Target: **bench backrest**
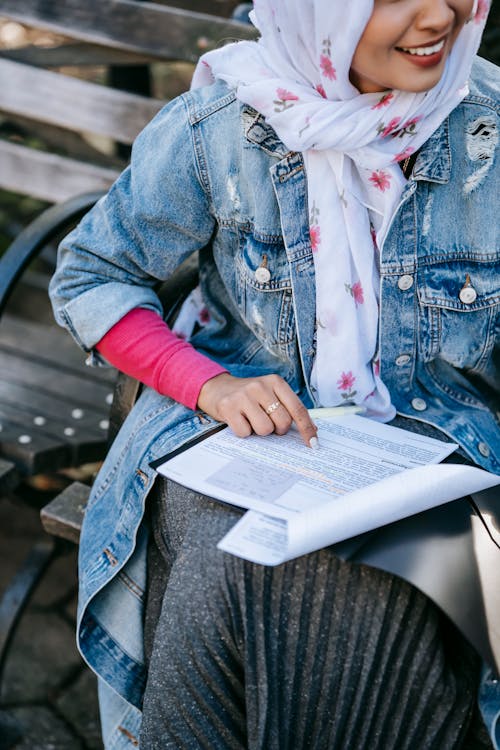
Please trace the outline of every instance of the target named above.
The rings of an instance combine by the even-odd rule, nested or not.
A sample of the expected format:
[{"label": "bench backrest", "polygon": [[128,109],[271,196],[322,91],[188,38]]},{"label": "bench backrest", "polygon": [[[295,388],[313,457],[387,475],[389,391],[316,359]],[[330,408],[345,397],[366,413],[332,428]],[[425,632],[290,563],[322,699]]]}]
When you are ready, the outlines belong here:
[{"label": "bench backrest", "polygon": [[[143,75],[139,87],[134,82],[134,71],[152,70],[160,63],[179,61],[192,64],[204,52],[232,39],[252,38],[256,33],[250,26],[227,18],[239,3],[229,0],[174,0],[175,6],[137,0],[61,0],[50,3],[37,0],[0,0],[0,17],[64,37],[56,46],[47,47],[32,45],[0,52],[0,188],[56,203],[85,191],[107,189],[127,161],[122,151],[113,148],[113,142],[128,145],[164,103],[165,99],[176,95],[186,85],[187,75],[169,86],[168,97],[157,98],[148,91],[147,77]],[[141,93],[133,93],[66,74],[67,66],[95,71],[95,66],[102,66],[120,86],[139,89]]]}]

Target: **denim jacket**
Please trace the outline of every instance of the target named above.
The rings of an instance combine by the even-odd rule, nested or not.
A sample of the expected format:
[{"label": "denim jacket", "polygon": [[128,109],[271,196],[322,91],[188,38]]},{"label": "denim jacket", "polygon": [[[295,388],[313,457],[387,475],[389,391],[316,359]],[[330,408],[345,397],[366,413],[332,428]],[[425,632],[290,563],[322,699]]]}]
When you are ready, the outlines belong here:
[{"label": "denim jacket", "polygon": [[[200,285],[211,318],[192,340],[197,349],[226,366],[234,375],[281,374],[309,407],[315,404],[308,384],[315,352],[315,277],[308,221],[306,174],[301,154],[289,151],[259,114],[237,100],[224,83],[185,94],[164,107],[134,143],[131,166],[61,245],[58,268],[50,289],[57,321],[67,327],[94,364],[100,359],[92,348],[116,322],[137,305],[162,312],[155,288],[195,251],[199,251]],[[380,254],[380,329],[381,374],[399,414],[435,426],[457,442],[475,463],[500,474],[500,310],[498,200],[500,181],[498,146],[500,78],[497,67],[477,59],[467,97],[422,147]],[[114,443],[94,485],[85,518],[80,547],[80,593],[77,640],[83,656],[100,677],[101,700],[110,710],[102,719],[106,748],[127,748],[137,735],[145,676],[142,648],[142,610],[145,582],[145,530],[142,521],[146,498],[156,477],[148,463],[212,427],[212,420],[146,388]],[[264,263],[271,274],[267,282],[256,271]]]}]

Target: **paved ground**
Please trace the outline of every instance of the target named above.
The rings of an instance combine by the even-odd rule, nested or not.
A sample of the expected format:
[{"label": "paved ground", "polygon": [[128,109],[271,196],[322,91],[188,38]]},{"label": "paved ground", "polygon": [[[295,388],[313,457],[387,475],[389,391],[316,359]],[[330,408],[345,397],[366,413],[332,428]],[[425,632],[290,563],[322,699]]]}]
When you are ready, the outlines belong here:
[{"label": "paved ground", "polygon": [[[76,649],[74,635],[76,607],[76,548],[69,548],[68,553],[54,561],[46,573],[23,615],[9,652],[0,693],[0,750],[6,746],[6,727],[11,719],[15,719],[25,732],[22,740],[13,746],[15,750],[103,750],[100,737],[95,678],[84,665]],[[0,594],[37,537],[42,533],[37,509],[7,498],[0,498]]]}]

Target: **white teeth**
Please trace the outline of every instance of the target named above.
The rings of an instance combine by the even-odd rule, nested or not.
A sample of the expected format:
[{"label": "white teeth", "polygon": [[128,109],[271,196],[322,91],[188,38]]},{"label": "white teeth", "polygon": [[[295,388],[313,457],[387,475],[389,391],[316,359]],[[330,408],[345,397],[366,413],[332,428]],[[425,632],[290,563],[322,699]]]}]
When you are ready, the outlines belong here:
[{"label": "white teeth", "polygon": [[435,54],[439,52],[444,48],[445,40],[441,40],[441,41],[431,46],[427,47],[407,48],[401,47],[400,49],[405,52],[413,55],[420,56],[429,56]]}]

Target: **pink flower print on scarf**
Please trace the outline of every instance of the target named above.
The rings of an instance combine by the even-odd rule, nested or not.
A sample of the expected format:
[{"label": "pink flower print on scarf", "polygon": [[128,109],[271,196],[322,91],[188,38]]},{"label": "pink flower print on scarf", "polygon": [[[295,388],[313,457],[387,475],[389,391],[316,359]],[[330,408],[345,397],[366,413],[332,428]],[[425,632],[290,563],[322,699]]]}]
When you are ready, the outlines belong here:
[{"label": "pink flower print on scarf", "polygon": [[320,211],[316,205],[314,201],[310,211],[310,230],[309,228],[311,247],[314,254],[319,248],[321,241],[321,229],[319,223]]},{"label": "pink flower print on scarf", "polygon": [[382,169],[373,171],[368,180],[378,189],[383,192],[391,188],[391,174]]},{"label": "pink flower print on scarf", "polygon": [[387,125],[380,123],[377,129],[377,133],[383,138],[387,137],[390,135],[394,135],[401,121],[401,117],[396,117],[391,119]]},{"label": "pink flower print on scarf", "polygon": [[355,396],[357,392],[356,390],[352,390],[355,383],[356,379],[351,370],[347,372],[342,372],[340,377],[337,381],[337,385],[341,393],[342,397],[346,400],[350,400]]},{"label": "pink flower print on scarf", "polygon": [[401,152],[395,155],[393,161],[396,163],[403,161],[408,158],[414,153],[414,149],[410,147],[407,147]]},{"label": "pink flower print on scarf", "polygon": [[380,123],[377,130],[378,134],[383,138],[390,136],[392,138],[401,138],[405,136],[414,136],[418,133],[416,126],[422,120],[422,116],[416,116],[404,122],[401,126],[401,118],[399,117],[393,118],[386,126],[384,123]]},{"label": "pink flower print on scarf", "polygon": [[375,376],[378,377],[380,374],[380,362],[379,358],[377,358],[373,360],[373,371]]},{"label": "pink flower print on scarf", "polygon": [[287,109],[293,106],[294,102],[299,100],[299,97],[295,94],[283,88],[278,88],[276,91],[277,100],[274,100],[275,108],[274,108],[276,112],[282,112]]},{"label": "pink flower print on scarf", "polygon": [[322,54],[320,56],[319,66],[322,73],[324,77],[331,81],[336,80],[336,70],[333,65],[331,57],[331,41],[328,36],[323,42]]},{"label": "pink flower print on scarf", "polygon": [[387,92],[382,96],[376,104],[372,106],[372,109],[375,110],[381,109],[389,105],[391,101],[394,97],[394,93],[392,92]]},{"label": "pink flower print on scarf", "polygon": [[356,305],[362,305],[364,302],[364,297],[363,288],[361,283],[362,282],[358,281],[351,285],[347,283],[344,284],[346,292],[350,294],[353,298]]},{"label": "pink flower print on scarf", "polygon": [[327,97],[326,91],[321,83],[319,83],[314,87],[316,91],[320,94],[321,97],[326,99]]},{"label": "pink flower print on scarf", "polygon": [[417,134],[416,125],[422,120],[422,116],[415,116],[404,123],[400,129],[392,134],[392,137],[397,137],[401,138],[406,135],[413,136]]},{"label": "pink flower print on scarf", "polygon": [[309,230],[310,236],[311,247],[313,253],[317,252],[321,242],[321,229],[319,225],[311,225]]}]

